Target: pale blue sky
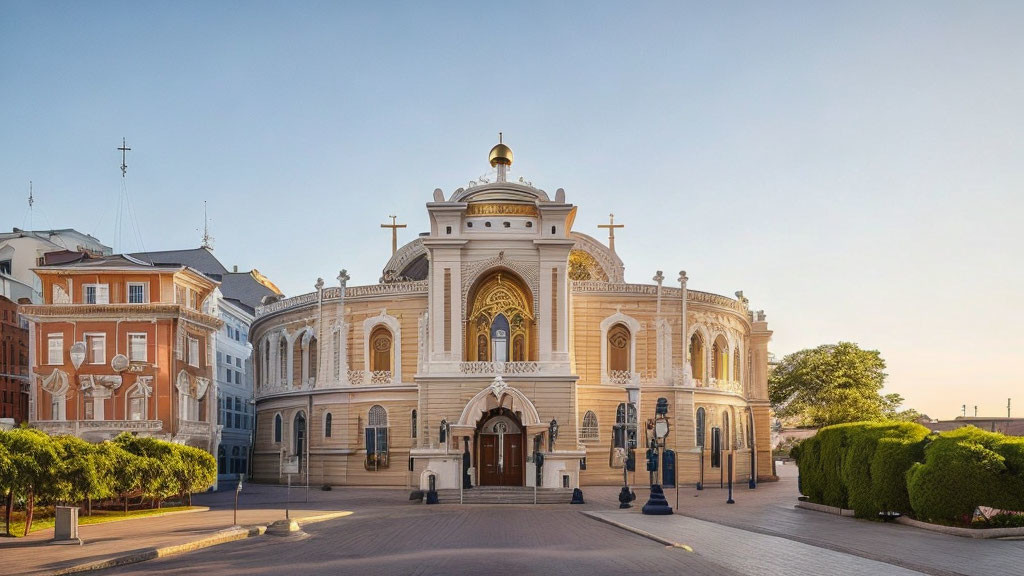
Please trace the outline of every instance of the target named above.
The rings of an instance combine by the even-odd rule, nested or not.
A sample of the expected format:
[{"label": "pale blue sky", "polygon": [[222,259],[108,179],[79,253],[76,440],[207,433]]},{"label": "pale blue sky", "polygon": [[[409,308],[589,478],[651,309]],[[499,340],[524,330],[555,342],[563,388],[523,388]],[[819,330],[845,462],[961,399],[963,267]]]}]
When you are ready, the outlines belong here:
[{"label": "pale blue sky", "polygon": [[388,232],[378,227],[391,212],[410,225],[400,239],[408,241],[428,226],[424,206],[436,186],[449,193],[487,170],[486,155],[500,129],[517,155],[512,172],[551,192],[561,186],[579,207],[576,229],[603,238],[595,226],[613,212],[626,227],[616,238],[629,281],[646,282],[660,268],[671,279],[686,268],[693,288],[731,295],[738,288],[769,315],[776,355],[843,339],[881,350],[889,365],[889,390],[903,394],[911,405],[935,417],[953,417],[964,403],[986,415],[1004,415],[1007,396],[1024,412],[1024,345],[1016,299],[1024,281],[1024,237],[1019,222],[1024,205],[1024,2],[938,2],[689,4],[685,3],[403,3],[7,2],[0,4],[0,230],[28,225],[25,199],[31,179],[36,193],[35,227],[75,227],[127,251],[141,248],[134,234],[115,239],[121,137],[129,139],[128,188],[148,250],[198,246],[204,200],[208,200],[216,253],[225,264],[259,268],[291,295],[311,290],[318,275],[332,282],[339,268],[348,268],[356,284],[375,283],[391,250]]}]

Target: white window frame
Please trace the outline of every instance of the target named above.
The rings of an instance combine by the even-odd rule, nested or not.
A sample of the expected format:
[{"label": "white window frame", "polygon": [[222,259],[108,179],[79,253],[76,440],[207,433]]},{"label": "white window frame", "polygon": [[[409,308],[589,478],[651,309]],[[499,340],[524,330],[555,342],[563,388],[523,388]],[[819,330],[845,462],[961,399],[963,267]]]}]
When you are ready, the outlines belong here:
[{"label": "white window frame", "polygon": [[[148,362],[148,334],[144,332],[129,332],[127,335],[127,347],[129,359],[130,362],[139,362],[143,363]],[[142,357],[138,358],[133,352],[132,339],[141,335],[142,341]]]},{"label": "white window frame", "polygon": [[[127,282],[126,289],[126,302],[132,304],[144,304],[149,303],[149,282]],[[131,289],[134,287],[142,287],[142,302],[131,302]]]},{"label": "white window frame", "polygon": [[[64,337],[63,333],[52,333],[47,335],[48,348],[47,365],[64,365],[64,347],[63,343]],[[60,342],[59,351],[55,362],[54,355],[55,349],[53,344],[56,340]]]},{"label": "white window frame", "polygon": [[[83,339],[86,344],[87,364],[92,365],[102,365],[106,364],[106,334],[99,332],[87,332],[83,334]],[[95,358],[95,351],[93,345],[98,340],[101,344],[101,360],[97,362]]]},{"label": "white window frame", "polygon": [[[147,419],[147,397],[143,395],[130,395],[128,399],[128,419],[131,421],[143,421]],[[139,410],[135,410],[136,406],[140,408]],[[139,417],[135,417],[137,414]]]},{"label": "white window frame", "polygon": [[[109,304],[109,285],[104,283],[82,284],[83,296],[83,303],[88,304]],[[89,302],[89,291],[91,287],[94,291],[94,302]]]},{"label": "white window frame", "polygon": [[187,364],[194,367],[200,367],[199,352],[199,339],[194,337],[188,336],[187,339]]}]

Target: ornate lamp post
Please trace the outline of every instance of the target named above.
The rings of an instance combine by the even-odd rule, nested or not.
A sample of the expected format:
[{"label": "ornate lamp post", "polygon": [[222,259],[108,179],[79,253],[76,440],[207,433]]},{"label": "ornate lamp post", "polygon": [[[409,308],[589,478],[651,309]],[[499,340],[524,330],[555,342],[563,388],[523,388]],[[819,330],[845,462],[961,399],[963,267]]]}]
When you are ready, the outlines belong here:
[{"label": "ornate lamp post", "polygon": [[638,410],[638,405],[640,390],[638,386],[632,384],[625,387],[627,394],[627,403],[624,408],[623,423],[615,425],[614,434],[617,439],[616,444],[624,450],[625,457],[623,463],[623,487],[619,495],[620,509],[630,508],[635,496],[630,489],[628,483],[628,468],[629,456],[635,445],[630,439],[630,431],[633,430],[635,435],[636,424],[630,421],[630,409],[633,408],[634,412]]},{"label": "ornate lamp post", "polygon": [[667,417],[668,407],[668,400],[664,398],[658,398],[656,406],[656,416],[653,426],[654,437],[650,439],[650,447],[647,452],[647,468],[651,476],[650,500],[643,506],[642,513],[648,515],[669,515],[673,512],[666,499],[661,485],[658,481],[658,464],[660,449],[664,445],[669,432],[669,425]]}]

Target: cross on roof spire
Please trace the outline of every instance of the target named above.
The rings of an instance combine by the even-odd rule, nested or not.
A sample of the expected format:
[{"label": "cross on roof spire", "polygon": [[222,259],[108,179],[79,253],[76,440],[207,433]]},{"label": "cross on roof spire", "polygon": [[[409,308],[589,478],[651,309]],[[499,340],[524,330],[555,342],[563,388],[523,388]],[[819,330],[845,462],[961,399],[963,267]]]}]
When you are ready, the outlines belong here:
[{"label": "cross on roof spire", "polygon": [[607,228],[609,231],[609,247],[612,252],[615,252],[615,241],[614,232],[616,228],[624,228],[624,225],[614,223],[614,214],[610,212],[609,217],[609,224],[603,224],[596,226],[599,228]]},{"label": "cross on roof spire", "polygon": [[122,163],[120,167],[122,171],[122,176],[124,179],[127,167],[126,162],[126,152],[131,150],[131,148],[127,147],[125,138],[123,138],[122,145],[118,150],[122,151]]},{"label": "cross on roof spire", "polygon": [[397,252],[397,229],[401,228],[405,228],[408,226],[405,224],[400,225],[396,223],[397,215],[389,215],[392,221],[391,224],[380,224],[381,228],[390,228],[392,231],[392,256]]}]

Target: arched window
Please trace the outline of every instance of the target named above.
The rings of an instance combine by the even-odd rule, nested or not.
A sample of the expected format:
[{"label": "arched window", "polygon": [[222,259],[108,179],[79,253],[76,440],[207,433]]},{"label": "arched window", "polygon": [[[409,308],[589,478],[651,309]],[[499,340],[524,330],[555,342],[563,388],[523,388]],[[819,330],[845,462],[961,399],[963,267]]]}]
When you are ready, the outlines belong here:
[{"label": "arched window", "polygon": [[696,380],[702,380],[704,377],[704,359],[705,353],[704,342],[699,332],[695,332],[691,338],[690,345],[690,360],[692,371],[692,377]]},{"label": "arched window", "polygon": [[607,369],[610,375],[615,372],[630,372],[631,335],[629,330],[623,323],[617,323],[609,329],[607,337],[608,343],[608,364]]},{"label": "arched window", "polygon": [[281,383],[287,382],[288,376],[288,346],[287,339],[282,335],[280,339],[279,348],[278,364],[280,368],[280,373]]},{"label": "arched window", "polygon": [[629,404],[628,419],[628,423],[626,416],[626,403],[619,403],[616,412],[616,424],[622,424],[627,423],[631,425],[627,427],[627,437],[630,448],[635,448],[637,445],[637,431],[636,427],[637,421],[637,410],[635,404]]},{"label": "arched window", "polygon": [[739,348],[735,347],[733,354],[733,369],[732,380],[738,382],[742,381],[741,374],[741,368]]},{"label": "arched window", "polygon": [[712,367],[711,374],[714,379],[722,381],[727,379],[728,353],[728,345],[720,334],[715,340],[712,347]]},{"label": "arched window", "polygon": [[512,362],[521,362],[525,360],[525,340],[524,336],[520,334],[513,337],[512,354]]},{"label": "arched window", "polygon": [[393,366],[392,360],[393,338],[391,332],[388,328],[382,325],[378,325],[371,333],[370,340],[370,370],[374,372],[381,371],[393,371]]},{"label": "arched window", "polygon": [[389,438],[388,419],[386,410],[381,405],[374,405],[369,409],[365,434],[366,455],[365,466],[367,470],[376,470],[386,468],[388,464]]},{"label": "arched window", "polygon": [[413,439],[417,438],[417,429],[418,425],[417,418],[417,410],[413,409],[411,412],[411,436]]},{"label": "arched window", "polygon": [[723,409],[722,418],[722,444],[723,450],[729,450],[731,446],[730,425],[728,412]]},{"label": "arched window", "polygon": [[327,413],[325,419],[324,437],[328,438],[332,437],[332,422],[333,418],[331,413]]},{"label": "arched window", "polygon": [[299,458],[299,462],[300,470],[302,470],[305,454],[306,419],[304,412],[299,411],[293,422],[293,454]]},{"label": "arched window", "polygon": [[597,416],[593,411],[587,410],[584,416],[580,432],[580,440],[584,442],[599,440],[599,429]]},{"label": "arched window", "polygon": [[274,442],[279,444],[282,440],[282,417],[280,414],[276,414],[274,422]]},{"label": "arched window", "polygon": [[696,414],[696,443],[699,448],[704,449],[706,445],[706,410],[702,407],[698,407]]},{"label": "arched window", "polygon": [[227,474],[226,450],[224,445],[218,446],[218,474]]},{"label": "arched window", "polygon": [[308,365],[308,374],[310,379],[315,379],[317,375],[318,359],[318,340],[315,336],[310,339],[308,346],[308,352],[309,356]]}]

